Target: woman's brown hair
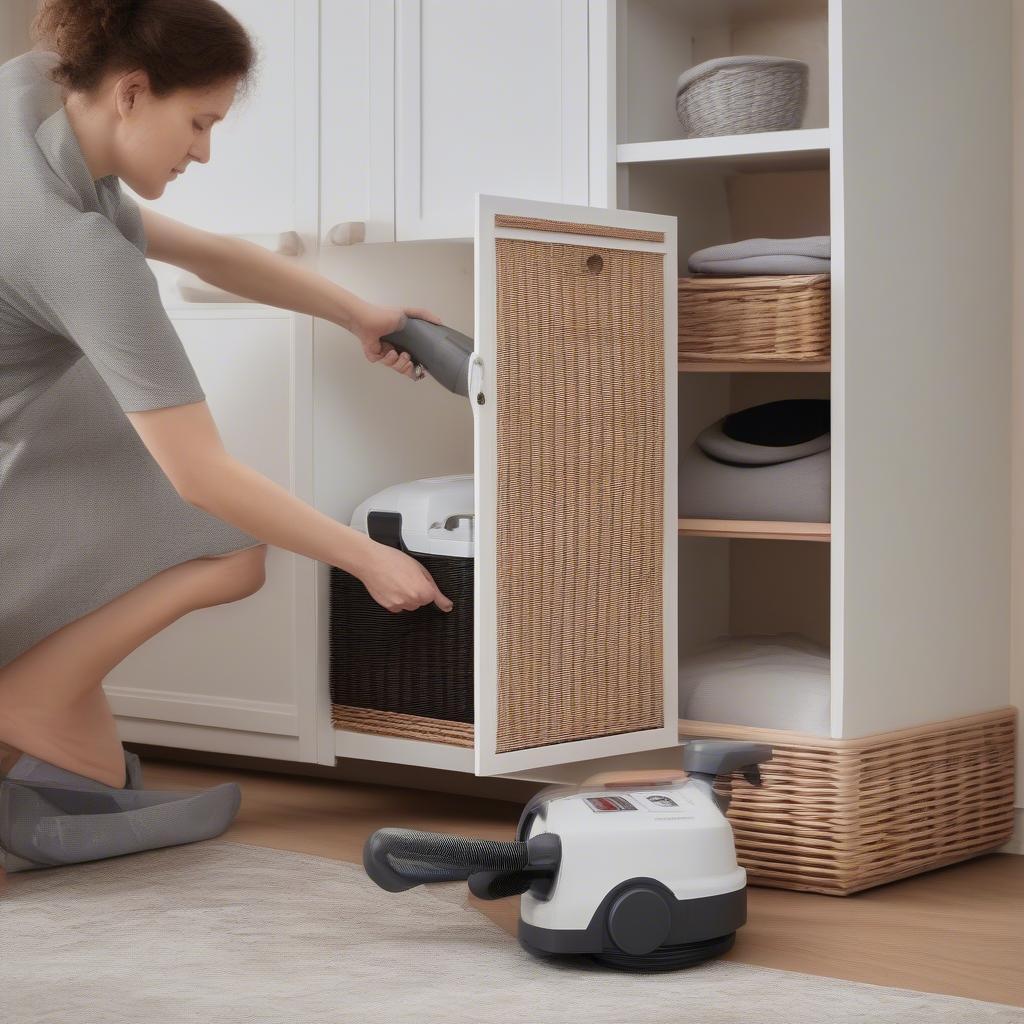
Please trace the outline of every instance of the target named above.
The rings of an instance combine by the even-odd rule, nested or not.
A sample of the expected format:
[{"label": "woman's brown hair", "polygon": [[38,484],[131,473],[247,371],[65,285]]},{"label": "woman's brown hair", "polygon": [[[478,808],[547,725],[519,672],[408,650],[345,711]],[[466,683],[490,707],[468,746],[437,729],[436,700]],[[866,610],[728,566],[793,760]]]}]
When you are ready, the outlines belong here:
[{"label": "woman's brown hair", "polygon": [[154,95],[161,98],[180,88],[204,88],[234,77],[242,90],[247,89],[256,61],[255,44],[238,20],[214,0],[43,0],[32,24],[33,39],[54,49],[61,59],[52,72],[53,80],[71,91],[91,91],[109,71],[145,70]]}]

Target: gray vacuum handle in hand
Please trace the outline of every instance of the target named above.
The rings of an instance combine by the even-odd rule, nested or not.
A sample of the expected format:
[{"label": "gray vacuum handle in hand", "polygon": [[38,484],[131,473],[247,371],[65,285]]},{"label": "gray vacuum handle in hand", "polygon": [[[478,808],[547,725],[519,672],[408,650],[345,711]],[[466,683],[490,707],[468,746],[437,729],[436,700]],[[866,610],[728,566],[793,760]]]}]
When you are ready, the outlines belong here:
[{"label": "gray vacuum handle in hand", "polygon": [[424,367],[429,374],[450,391],[468,397],[468,366],[474,348],[472,339],[452,328],[414,317],[407,317],[399,329],[380,338],[400,352],[407,352],[414,362]]}]

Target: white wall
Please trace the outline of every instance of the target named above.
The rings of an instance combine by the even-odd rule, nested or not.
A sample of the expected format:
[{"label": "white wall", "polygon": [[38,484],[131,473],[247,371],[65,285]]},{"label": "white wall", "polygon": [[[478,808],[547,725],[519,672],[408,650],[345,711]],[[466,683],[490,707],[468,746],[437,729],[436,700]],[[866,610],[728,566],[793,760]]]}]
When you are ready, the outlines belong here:
[{"label": "white wall", "polygon": [[31,45],[28,28],[36,8],[35,0],[0,0],[0,64],[30,49]]}]

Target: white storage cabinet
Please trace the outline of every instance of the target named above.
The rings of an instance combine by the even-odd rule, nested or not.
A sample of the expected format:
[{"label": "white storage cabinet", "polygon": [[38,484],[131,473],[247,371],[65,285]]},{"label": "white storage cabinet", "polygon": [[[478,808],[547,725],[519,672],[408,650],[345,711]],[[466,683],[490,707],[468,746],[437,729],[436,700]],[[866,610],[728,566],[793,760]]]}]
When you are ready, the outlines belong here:
[{"label": "white storage cabinet", "polygon": [[[389,302],[431,306],[485,347],[493,342],[498,299],[491,289],[495,237],[536,228],[496,228],[490,214],[558,220],[560,244],[606,244],[572,225],[654,226],[673,242],[660,254],[677,275],[696,248],[746,237],[832,236],[832,354],[826,366],[691,368],[672,377],[677,413],[665,450],[679,451],[707,422],[731,410],[782,396],[832,399],[832,519],[794,541],[791,524],[756,524],[738,533],[715,523],[679,524],[676,585],[665,590],[678,618],[664,636],[682,657],[714,635],[796,631],[828,644],[831,656],[831,741],[999,711],[1008,698],[1010,315],[1010,4],[939,0],[574,0],[540,4],[333,0],[235,0],[228,5],[261,37],[267,70],[249,106],[215,132],[213,161],[173,188],[160,209],[213,230],[273,237],[295,231],[303,260],[357,293]],[[190,653],[160,637],[159,697],[142,692],[126,661],[108,682],[128,738],[333,763],[337,755],[555,780],[612,764],[675,764],[668,665],[659,727],[512,752],[494,750],[494,622],[482,608],[476,750],[335,730],[326,688],[326,569],[275,551],[265,594],[187,619]],[[182,326],[223,429],[246,459],[252,412],[269,404],[289,444],[250,448],[251,462],[343,522],[368,494],[403,479],[476,469],[482,525],[494,512],[492,407],[472,408],[430,384],[402,397],[334,325],[242,304],[191,306],[178,298]],[[682,140],[674,110],[674,80],[689,66],[717,55],[760,52],[801,58],[812,68],[805,127],[792,132]],[[233,616],[292,647],[260,658],[262,675],[238,652],[225,657],[224,627]],[[287,381],[259,369],[252,394],[238,395],[249,376],[202,363],[215,337],[259,360],[291,370]],[[670,280],[662,293],[666,352],[673,348]],[[481,563],[495,556],[482,529]],[[417,246],[365,246],[353,243],[408,241]],[[292,626],[279,618],[291,600]],[[476,194],[485,220],[474,223]]]}]

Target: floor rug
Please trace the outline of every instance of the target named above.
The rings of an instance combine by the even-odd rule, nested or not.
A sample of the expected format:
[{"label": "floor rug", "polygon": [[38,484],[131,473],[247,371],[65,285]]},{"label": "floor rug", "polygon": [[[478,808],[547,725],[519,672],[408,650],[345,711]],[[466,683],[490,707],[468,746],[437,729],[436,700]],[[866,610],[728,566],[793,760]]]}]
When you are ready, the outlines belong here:
[{"label": "floor rug", "polygon": [[626,974],[582,960],[570,964],[536,960],[499,927],[468,905],[465,883],[445,883],[391,895],[372,884],[359,866],[326,858],[222,841],[209,841],[85,864],[12,875],[0,897],[0,1020],[5,1024],[294,1024],[506,1024],[510,1021],[609,1024],[695,1021],[704,1024],[955,1024],[1024,1024],[1024,1008],[818,977],[718,960],[675,973]]}]

